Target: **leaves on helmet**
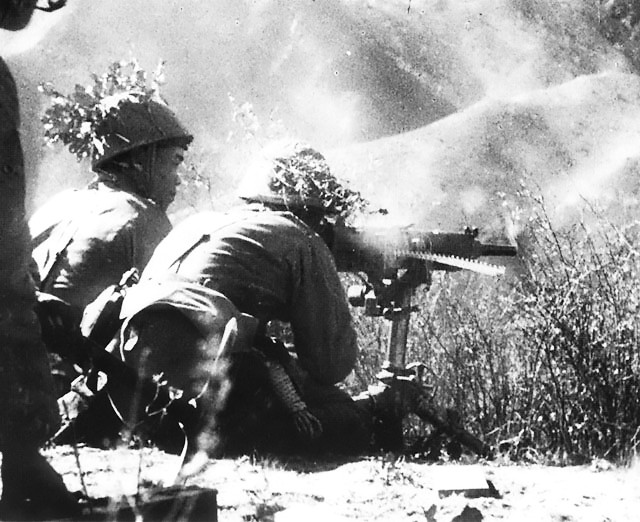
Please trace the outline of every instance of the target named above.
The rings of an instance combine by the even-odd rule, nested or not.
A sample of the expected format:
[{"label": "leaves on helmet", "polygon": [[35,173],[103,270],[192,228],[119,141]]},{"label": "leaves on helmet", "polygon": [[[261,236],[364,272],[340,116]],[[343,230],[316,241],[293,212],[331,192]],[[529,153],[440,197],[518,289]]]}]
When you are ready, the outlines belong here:
[{"label": "leaves on helmet", "polygon": [[77,84],[71,93],[66,95],[56,90],[51,83],[39,84],[39,91],[49,97],[50,103],[41,119],[43,124],[45,141],[51,145],[59,142],[68,147],[70,152],[76,155],[79,160],[91,156],[94,151],[101,156],[104,152],[105,140],[97,131],[107,115],[117,113],[118,106],[125,101],[142,101],[161,98],[160,87],[164,82],[163,61],[148,80],[146,70],[141,68],[136,59],[114,62],[108,67],[107,72],[99,76],[93,72],[91,75],[93,83],[87,86]]},{"label": "leaves on helmet", "polygon": [[325,158],[320,153],[309,147],[301,147],[293,154],[275,159],[276,166],[270,181],[270,188],[274,194],[280,194],[285,198],[298,197],[305,201],[317,201],[321,203],[324,209],[345,219],[358,212],[362,212],[368,207],[369,203],[358,191],[354,191],[332,174]]}]

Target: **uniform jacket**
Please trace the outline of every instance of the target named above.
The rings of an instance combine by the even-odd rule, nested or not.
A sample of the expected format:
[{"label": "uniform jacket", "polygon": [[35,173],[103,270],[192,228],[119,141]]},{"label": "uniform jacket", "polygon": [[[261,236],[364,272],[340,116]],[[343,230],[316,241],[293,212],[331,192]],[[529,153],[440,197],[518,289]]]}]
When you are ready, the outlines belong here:
[{"label": "uniform jacket", "polygon": [[354,367],[357,355],[357,341],[346,296],[329,249],[320,237],[291,213],[244,209],[224,214],[209,212],[194,215],[180,223],[160,244],[143,274],[143,278],[159,278],[168,271],[222,293],[242,312],[252,315],[264,322],[277,320],[290,323],[294,339],[295,350],[301,366],[319,383],[332,384],[344,379]]},{"label": "uniform jacket", "polygon": [[109,285],[118,283],[123,273],[133,267],[142,270],[160,241],[172,228],[166,215],[156,204],[144,198],[99,182],[98,187],[66,191],[55,196],[35,212],[29,222],[34,244],[33,257],[37,265],[41,283],[41,290],[49,292],[66,301],[81,311]]}]

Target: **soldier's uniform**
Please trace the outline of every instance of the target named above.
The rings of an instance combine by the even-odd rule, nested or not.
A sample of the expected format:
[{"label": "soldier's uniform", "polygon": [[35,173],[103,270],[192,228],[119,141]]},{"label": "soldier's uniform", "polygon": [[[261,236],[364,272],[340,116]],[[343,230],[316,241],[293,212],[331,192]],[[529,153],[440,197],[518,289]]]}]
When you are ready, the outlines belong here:
[{"label": "soldier's uniform", "polygon": [[189,217],[178,225],[158,247],[143,274],[143,278],[161,277],[165,272],[173,273],[222,293],[242,312],[252,315],[263,323],[275,320],[291,323],[294,348],[300,365],[313,379],[322,384],[334,384],[344,379],[354,368],[358,351],[356,333],[353,326],[348,303],[330,251],[322,239],[292,213],[243,208],[227,213],[202,213]]},{"label": "soldier's uniform", "polygon": [[29,225],[34,241],[33,257],[37,264],[40,278],[40,289],[66,301],[80,312],[107,287],[118,282],[124,272],[133,267],[142,270],[151,256],[155,248],[171,229],[171,225],[165,213],[150,200],[112,186],[100,181],[95,187],[67,191],[55,196],[37,210],[30,220]]},{"label": "soldier's uniform", "polygon": [[[262,357],[246,353],[231,357],[230,379],[232,388],[228,403],[214,420],[224,452],[239,453],[256,449],[274,452],[323,452],[360,453],[369,448],[372,424],[371,412],[355,402],[345,393],[334,386],[351,372],[356,362],[358,348],[347,300],[330,251],[322,239],[292,213],[247,207],[226,213],[207,212],[194,215],[180,223],[159,245],[142,275],[140,286],[152,282],[170,281],[176,276],[218,292],[230,300],[240,312],[254,316],[263,325],[275,319],[290,324],[297,367],[302,368],[304,377],[295,380],[296,387],[308,410],[322,425],[322,435],[311,440],[296,431],[289,406],[282,402],[263,366]],[[148,346],[151,350],[147,364],[170,360],[171,354],[179,351],[174,344],[163,342],[170,337],[169,332],[159,335],[163,328],[172,331],[180,327],[179,319],[173,320],[163,311],[149,314],[133,321],[135,328],[134,343],[125,343],[123,354],[125,361],[138,367],[137,352]],[[213,387],[218,388],[223,385],[214,374]],[[206,432],[201,439],[207,447]]]},{"label": "soldier's uniform", "polygon": [[134,267],[142,270],[160,240],[167,234],[171,227],[165,211],[175,196],[175,188],[179,181],[177,170],[183,155],[173,149],[186,149],[193,139],[164,101],[119,95],[117,109],[111,112],[93,128],[94,139],[104,141],[104,148],[92,152],[92,168],[98,179],[84,190],[68,191],[54,197],[34,214],[29,223],[35,246],[33,254],[38,269],[41,289],[66,301],[79,313],[108,286],[119,282],[123,273]]},{"label": "soldier's uniform", "polygon": [[24,206],[25,186],[22,151],[18,134],[19,118],[18,103],[14,81],[5,63],[0,58],[0,419],[0,442],[2,451],[12,451],[16,445],[39,447],[59,426],[57,405],[53,388],[53,382],[45,349],[40,337],[40,327],[34,311],[35,301],[35,286],[28,269],[31,251]]}]

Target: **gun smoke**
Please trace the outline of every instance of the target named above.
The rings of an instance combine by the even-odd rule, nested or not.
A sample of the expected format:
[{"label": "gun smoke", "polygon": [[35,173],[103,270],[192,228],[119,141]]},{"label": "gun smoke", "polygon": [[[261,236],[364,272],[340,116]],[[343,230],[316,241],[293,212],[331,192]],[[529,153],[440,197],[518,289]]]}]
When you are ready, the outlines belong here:
[{"label": "gun smoke", "polygon": [[[550,195],[559,194],[558,211],[581,195],[591,197],[605,178],[615,184],[614,163],[626,173],[637,154],[621,143],[632,143],[639,107],[636,80],[620,51],[599,37],[594,22],[577,1],[564,3],[540,2],[526,8],[515,0],[466,3],[414,1],[407,12],[407,1],[315,2],[293,7],[279,2],[115,1],[106,3],[69,2],[71,9],[62,10],[45,40],[23,40],[10,60],[21,90],[31,209],[59,189],[88,183],[88,165],[78,165],[67,151],[42,148],[39,118],[44,101],[36,91],[38,81],[51,81],[64,93],[113,62],[135,56],[148,71],[161,59],[166,61],[165,97],[196,136],[194,151],[214,154],[217,166],[203,174],[218,178],[220,189],[232,194],[242,177],[245,142],[227,140],[233,126],[229,96],[252,104],[261,127],[249,137],[253,148],[265,145],[276,127],[325,151],[338,176],[347,179],[377,206],[389,209],[393,220],[432,229],[454,229],[473,224],[496,235],[504,233],[504,217],[497,191],[513,197],[523,178],[533,180]],[[565,27],[572,27],[572,39],[564,38]]]}]

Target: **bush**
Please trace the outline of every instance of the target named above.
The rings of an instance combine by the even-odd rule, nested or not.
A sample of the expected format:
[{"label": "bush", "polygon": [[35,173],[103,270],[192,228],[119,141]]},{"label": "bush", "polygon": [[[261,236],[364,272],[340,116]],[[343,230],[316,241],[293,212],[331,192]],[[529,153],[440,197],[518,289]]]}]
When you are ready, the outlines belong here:
[{"label": "bush", "polygon": [[596,4],[598,28],[603,36],[610,42],[620,48],[636,70],[640,67],[640,2],[636,0],[599,0]]},{"label": "bush", "polygon": [[563,230],[555,230],[545,212],[544,202],[537,200],[537,211],[522,242],[521,248],[525,269],[521,282],[522,309],[517,318],[522,320],[522,330],[530,350],[540,350],[542,372],[536,416],[531,425],[549,449],[567,453],[624,458],[634,449],[640,409],[637,399],[639,390],[638,337],[640,292],[639,223],[635,221],[619,229],[592,209],[582,221]]},{"label": "bush", "polygon": [[[638,342],[640,294],[640,222],[634,221],[618,228],[588,206],[582,220],[564,229],[553,225],[542,200],[528,196],[534,207],[525,230],[518,239],[520,264],[516,276],[494,280],[470,273],[436,274],[430,291],[416,294],[422,312],[414,316],[408,349],[409,360],[422,360],[430,366],[437,402],[461,413],[468,429],[495,444],[508,439],[513,453],[534,446],[537,452],[561,462],[600,457],[624,460],[636,452],[640,415],[640,359]],[[372,336],[360,343],[375,349],[364,349],[359,375],[373,375],[365,366],[380,361],[370,353],[383,349],[379,339]]]}]

